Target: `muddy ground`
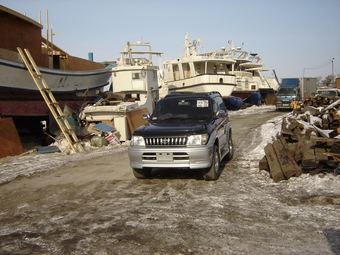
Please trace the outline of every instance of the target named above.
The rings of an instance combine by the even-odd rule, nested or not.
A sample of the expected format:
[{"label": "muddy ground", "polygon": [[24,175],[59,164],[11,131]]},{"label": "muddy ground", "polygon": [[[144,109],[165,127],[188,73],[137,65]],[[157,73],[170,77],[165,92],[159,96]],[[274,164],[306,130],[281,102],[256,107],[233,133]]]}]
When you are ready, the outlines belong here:
[{"label": "muddy ground", "polygon": [[[172,171],[158,170],[153,172],[152,179],[140,180],[135,179],[130,168],[127,152],[127,147],[100,155],[84,161],[74,161],[66,159],[64,163],[49,171],[40,171],[27,177],[19,177],[0,185],[0,254],[340,254],[340,198],[324,191],[312,192],[304,186],[300,187],[297,180],[274,183],[267,172],[258,170],[258,156],[252,157],[252,153],[262,138],[257,130],[270,119],[287,114],[270,109],[262,114],[252,115],[232,115],[232,121],[236,151],[234,159],[224,164],[218,181],[204,181],[194,172]],[[72,156],[46,155],[46,169],[53,157],[67,158]],[[27,164],[34,165],[34,156],[28,156]],[[7,167],[16,165],[7,163]]]}]

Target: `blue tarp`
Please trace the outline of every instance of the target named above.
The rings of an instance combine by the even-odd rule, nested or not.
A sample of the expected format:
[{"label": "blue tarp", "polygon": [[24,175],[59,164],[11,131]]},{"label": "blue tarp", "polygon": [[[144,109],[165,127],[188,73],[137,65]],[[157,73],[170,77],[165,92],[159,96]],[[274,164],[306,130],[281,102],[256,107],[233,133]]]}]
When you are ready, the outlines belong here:
[{"label": "blue tarp", "polygon": [[239,110],[240,108],[243,104],[243,100],[241,98],[233,96],[229,96],[229,97],[224,98],[224,101],[228,110]]},{"label": "blue tarp", "polygon": [[111,126],[101,123],[99,123],[94,126],[93,127],[94,129],[105,132],[109,132],[115,130],[115,128]]},{"label": "blue tarp", "polygon": [[248,102],[252,105],[256,105],[259,106],[261,102],[261,94],[257,92],[252,92],[249,98],[248,98],[250,102]]},{"label": "blue tarp", "polygon": [[36,150],[38,154],[52,153],[59,152],[60,152],[59,148],[56,146],[44,146],[42,147],[37,147]]}]

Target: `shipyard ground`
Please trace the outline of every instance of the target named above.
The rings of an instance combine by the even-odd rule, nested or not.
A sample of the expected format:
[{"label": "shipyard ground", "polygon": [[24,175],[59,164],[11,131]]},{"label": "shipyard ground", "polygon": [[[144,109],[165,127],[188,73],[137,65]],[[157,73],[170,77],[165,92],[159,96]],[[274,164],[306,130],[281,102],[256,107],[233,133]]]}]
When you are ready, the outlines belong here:
[{"label": "shipyard ground", "polygon": [[[58,162],[58,166],[49,171],[41,169],[37,173],[12,179],[0,185],[0,254],[340,254],[340,229],[339,225],[340,211],[338,198],[324,195],[322,190],[319,196],[313,195],[303,185],[298,191],[295,187],[297,180],[274,183],[265,171],[258,171],[258,159],[254,159],[251,154],[261,138],[258,132],[259,127],[269,120],[288,113],[271,110],[263,114],[232,116],[234,142],[236,147],[235,157],[224,165],[218,181],[203,181],[195,172],[171,171],[158,170],[154,172],[150,180],[135,180],[130,167],[126,148],[85,160]],[[36,157],[28,155],[25,163],[8,162],[12,159],[2,159],[3,165],[9,168],[32,166]],[[45,167],[51,169],[53,155],[46,155]]]}]

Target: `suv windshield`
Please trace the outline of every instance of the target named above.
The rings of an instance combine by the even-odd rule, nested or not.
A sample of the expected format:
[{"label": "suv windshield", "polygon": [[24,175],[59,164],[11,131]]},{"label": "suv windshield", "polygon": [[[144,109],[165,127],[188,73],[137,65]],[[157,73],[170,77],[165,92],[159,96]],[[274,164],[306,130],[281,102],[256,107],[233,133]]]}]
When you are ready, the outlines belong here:
[{"label": "suv windshield", "polygon": [[171,98],[170,100],[164,99],[159,101],[150,119],[155,122],[166,122],[179,120],[183,121],[184,120],[193,120],[191,119],[200,120],[206,120],[212,118],[212,112],[210,104],[209,99],[205,98],[200,99],[194,98],[196,99],[179,99]]}]

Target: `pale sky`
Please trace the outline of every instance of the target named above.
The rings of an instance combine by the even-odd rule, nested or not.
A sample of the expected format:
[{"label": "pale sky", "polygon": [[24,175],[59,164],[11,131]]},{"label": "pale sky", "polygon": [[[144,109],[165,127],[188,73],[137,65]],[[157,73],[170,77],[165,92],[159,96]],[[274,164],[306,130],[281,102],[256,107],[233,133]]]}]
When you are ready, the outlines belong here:
[{"label": "pale sky", "polygon": [[150,42],[153,50],[163,52],[162,61],[182,57],[185,34],[188,33],[190,41],[200,39],[203,47],[199,52],[204,52],[218,50],[222,47],[230,48],[229,40],[233,40],[236,46],[241,46],[249,52],[256,52],[262,58],[262,62],[269,71],[262,73],[266,77],[272,77],[274,68],[279,79],[295,77],[323,77],[332,74],[340,76],[340,0],[244,0],[240,1],[218,0],[174,0],[168,1],[158,0],[8,0],[0,0],[0,4],[22,14],[26,14],[30,18],[38,22],[38,12],[41,11],[42,24],[46,33],[46,10],[48,10],[49,24],[53,26],[53,33],[57,34],[52,38],[55,44],[71,55],[88,59],[88,53],[92,52],[96,62],[115,60],[120,56],[120,52],[128,41],[132,43],[139,41]]}]

